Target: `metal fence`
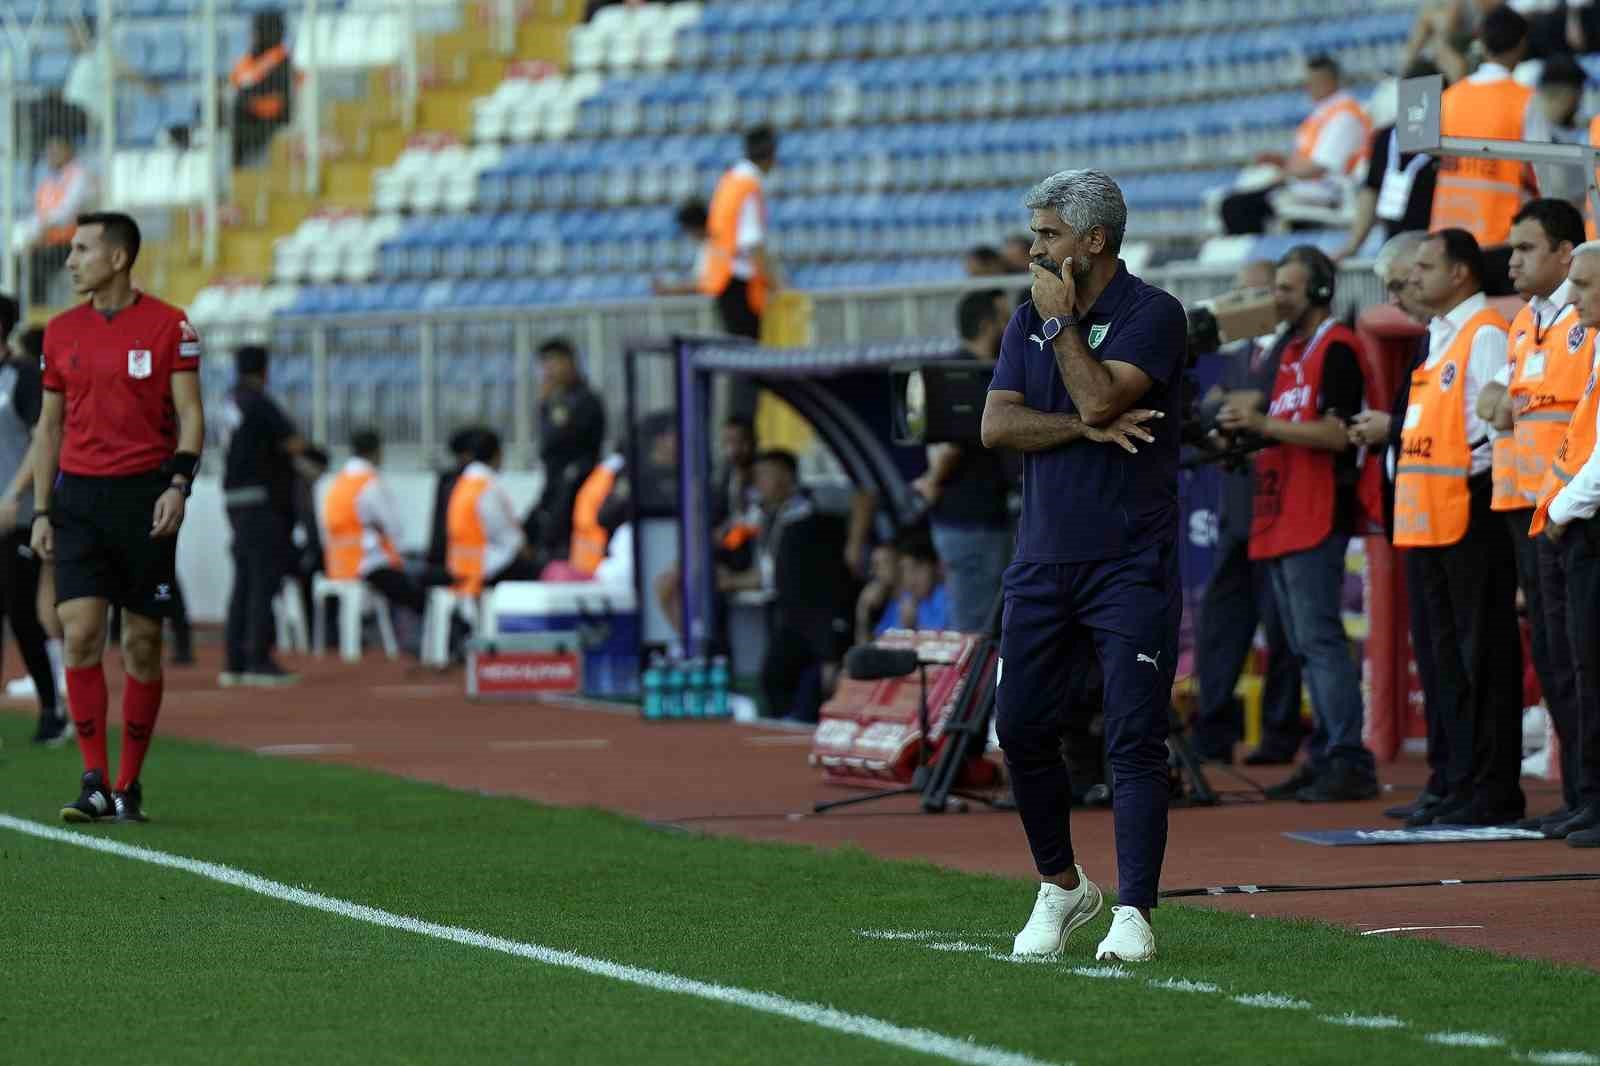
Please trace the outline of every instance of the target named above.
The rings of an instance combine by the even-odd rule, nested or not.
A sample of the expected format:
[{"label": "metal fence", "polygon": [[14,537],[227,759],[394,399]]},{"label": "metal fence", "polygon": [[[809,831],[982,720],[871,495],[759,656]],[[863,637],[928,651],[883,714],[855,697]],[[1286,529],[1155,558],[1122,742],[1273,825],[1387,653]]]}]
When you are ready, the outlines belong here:
[{"label": "metal fence", "polygon": [[[208,402],[218,403],[232,376],[227,353],[232,340],[248,336],[268,341],[274,353],[271,388],[313,438],[338,450],[356,427],[375,426],[386,440],[386,462],[400,466],[432,466],[447,435],[462,424],[485,423],[496,427],[507,440],[509,467],[532,466],[539,434],[537,349],[544,340],[560,336],[574,342],[588,378],[607,405],[613,438],[619,436],[624,387],[623,353],[629,341],[648,337],[717,333],[715,314],[707,301],[692,297],[555,309],[437,312],[402,315],[275,318],[270,324],[213,325],[206,332],[211,361],[204,376]],[[979,286],[1023,291],[1029,280],[1021,276],[883,289],[826,291],[812,294],[810,344],[819,345],[952,336],[955,332],[954,309],[961,293]],[[1146,278],[1190,303],[1231,288],[1233,271],[1191,266],[1147,272]],[[1340,273],[1339,307],[1368,305],[1383,299],[1382,289],[1366,264],[1352,264]],[[669,407],[674,392],[668,367],[649,367],[640,394]]]}]

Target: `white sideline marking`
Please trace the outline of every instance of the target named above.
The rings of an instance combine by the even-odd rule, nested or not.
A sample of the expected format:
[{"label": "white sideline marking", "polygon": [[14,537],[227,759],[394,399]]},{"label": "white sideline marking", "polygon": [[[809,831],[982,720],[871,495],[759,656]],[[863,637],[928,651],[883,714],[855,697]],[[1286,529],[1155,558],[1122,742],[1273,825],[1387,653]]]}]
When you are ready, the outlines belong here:
[{"label": "white sideline marking", "polygon": [[346,753],[354,751],[354,745],[347,743],[302,743],[300,744],[284,744],[263,746],[255,749],[256,754],[266,756],[289,756]]},{"label": "white sideline marking", "polygon": [[563,739],[490,741],[488,746],[491,751],[506,752],[544,750],[597,750],[609,748],[612,741],[602,738],[571,738]]},{"label": "white sideline marking", "polygon": [[1379,1030],[1405,1028],[1407,1023],[1400,1019],[1388,1016],[1363,1016],[1350,1014],[1324,1016],[1321,1020],[1329,1023],[1348,1027]]},{"label": "white sideline marking", "polygon": [[985,946],[962,941],[955,941],[951,942],[936,942],[928,945],[930,949],[934,950],[952,952],[986,952],[990,949]]},{"label": "white sideline marking", "polygon": [[991,960],[1025,965],[1034,964],[1053,964],[1059,961],[1058,956],[1046,955],[1017,955],[999,952],[995,952],[986,956]]},{"label": "white sideline marking", "polygon": [[1436,1032],[1427,1034],[1424,1038],[1427,1042],[1444,1046],[1486,1048],[1496,1048],[1504,1046],[1507,1042],[1504,1038],[1490,1034],[1463,1032]]},{"label": "white sideline marking", "polygon": [[1311,1008],[1311,1003],[1293,997],[1271,993],[1261,993],[1259,994],[1239,995],[1231,997],[1233,1002],[1247,1006],[1271,1009],[1305,1010]]},{"label": "white sideline marking", "polygon": [[1174,978],[1163,980],[1151,980],[1147,983],[1153,988],[1168,990],[1213,994],[1221,992],[1221,987],[1208,982],[1192,981]]},{"label": "white sideline marking", "polygon": [[1525,1055],[1527,1061],[1545,1066],[1600,1066],[1600,1058],[1590,1053],[1578,1051],[1554,1051],[1552,1052],[1530,1052]]},{"label": "white sideline marking", "polygon": [[1383,928],[1362,931],[1359,935],[1366,936],[1389,933],[1419,931],[1452,930],[1483,929],[1483,925],[1418,925]]},{"label": "white sideline marking", "polygon": [[222,865],[52,827],[0,813],[0,827],[32,836],[177,870],[293,904],[376,925],[497,952],[665,992],[687,995],[795,1020],[810,1025],[973,1066],[1054,1066],[1044,1060],[927,1030],[900,1026],[887,1021],[768,993],[711,983],[418,919],[312,892]]},{"label": "white sideline marking", "polygon": [[1101,979],[1125,979],[1131,977],[1130,973],[1122,967],[1113,965],[1100,967],[1084,966],[1077,967],[1072,970],[1073,974],[1083,977]]},{"label": "white sideline marking", "polygon": [[860,929],[855,931],[858,936],[869,939],[918,941],[919,940],[933,940],[948,935],[937,931],[929,930]]}]

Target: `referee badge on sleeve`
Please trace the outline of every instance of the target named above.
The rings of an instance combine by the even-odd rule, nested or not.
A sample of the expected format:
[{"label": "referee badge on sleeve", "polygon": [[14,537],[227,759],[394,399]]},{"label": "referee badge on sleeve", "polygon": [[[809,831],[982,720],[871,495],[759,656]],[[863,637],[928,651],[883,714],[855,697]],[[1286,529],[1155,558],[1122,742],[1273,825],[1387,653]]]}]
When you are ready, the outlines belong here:
[{"label": "referee badge on sleeve", "polygon": [[140,349],[128,351],[128,373],[131,378],[138,379],[144,379],[149,378],[152,372],[152,351]]},{"label": "referee badge on sleeve", "polygon": [[199,335],[193,326],[185,319],[180,323],[178,353],[181,358],[198,358],[201,354],[201,345]]}]

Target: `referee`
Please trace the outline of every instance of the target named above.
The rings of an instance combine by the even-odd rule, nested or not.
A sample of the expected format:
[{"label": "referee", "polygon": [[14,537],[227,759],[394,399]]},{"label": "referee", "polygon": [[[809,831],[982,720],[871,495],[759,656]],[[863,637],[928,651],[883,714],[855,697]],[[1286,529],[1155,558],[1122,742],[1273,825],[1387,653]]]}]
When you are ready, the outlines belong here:
[{"label": "referee", "polygon": [[[38,422],[31,545],[41,558],[55,561],[57,611],[64,631],[68,698],[85,767],[80,797],[60,812],[68,822],[143,821],[139,776],[162,700],[162,620],[174,606],[176,542],[204,436],[199,370],[201,342],[182,311],[134,288],[129,274],[140,249],[140,232],[132,218],[118,212],[79,215],[66,268],[78,293],[90,299],[49,322],[44,342],[42,411]],[[106,734],[109,698],[102,665],[109,605],[123,608],[121,639],[126,675],[123,696],[124,743],[115,789],[110,787]]]},{"label": "referee", "polygon": [[1097,657],[1102,671],[1105,748],[1112,776],[1120,902],[1096,958],[1141,962],[1156,954],[1150,923],[1165,848],[1169,789],[1166,742],[1181,609],[1177,535],[1178,396],[1186,344],[1186,314],[1175,297],[1132,276],[1118,257],[1128,216],[1121,191],[1110,177],[1094,170],[1068,170],[1044,179],[1026,197],[1034,235],[1031,300],[1018,308],[1005,333],[982,419],[982,444],[1024,452],[1024,498],[1014,559],[1006,572],[996,695],[996,725],[1022,822],[1042,883],[1030,920],[1014,940],[1016,955],[1056,955],[1069,934],[1098,915],[1103,895],[1075,863],[1069,829],[1070,783],[1060,744],[1067,721],[1096,711],[1072,701],[1073,681],[1089,654]]}]

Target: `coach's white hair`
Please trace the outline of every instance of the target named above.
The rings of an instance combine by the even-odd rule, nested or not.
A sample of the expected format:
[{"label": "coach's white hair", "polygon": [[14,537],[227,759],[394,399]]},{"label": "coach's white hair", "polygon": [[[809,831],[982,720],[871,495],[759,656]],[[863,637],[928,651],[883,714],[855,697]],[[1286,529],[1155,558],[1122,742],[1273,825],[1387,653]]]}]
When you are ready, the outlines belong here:
[{"label": "coach's white hair", "polygon": [[1590,240],[1582,243],[1573,249],[1573,257],[1575,258],[1580,255],[1595,255],[1600,254],[1600,240]]},{"label": "coach's white hair", "polygon": [[1127,210],[1120,188],[1110,176],[1100,171],[1088,169],[1073,169],[1055,173],[1035,185],[1025,197],[1024,206],[1030,210],[1054,210],[1068,227],[1080,238],[1095,226],[1103,227],[1106,239],[1106,252],[1115,253],[1120,250],[1126,228]]},{"label": "coach's white hair", "polygon": [[1402,257],[1412,255],[1428,238],[1428,232],[1421,230],[1410,230],[1393,235],[1381,246],[1374,263],[1374,272],[1381,279],[1385,281],[1389,280],[1389,273],[1395,262]]}]

